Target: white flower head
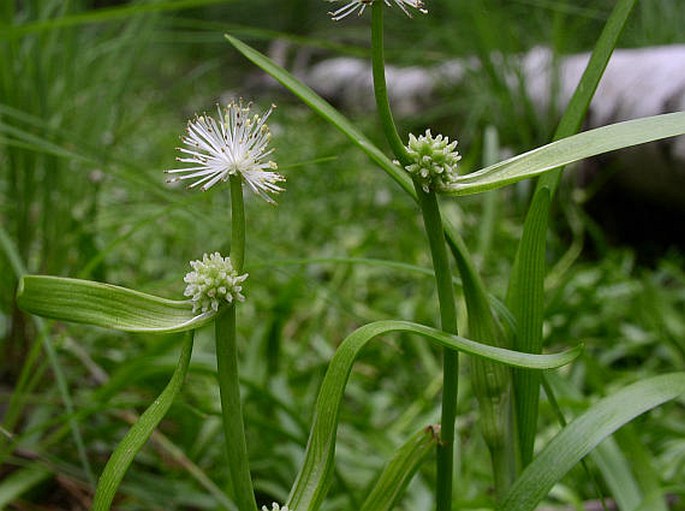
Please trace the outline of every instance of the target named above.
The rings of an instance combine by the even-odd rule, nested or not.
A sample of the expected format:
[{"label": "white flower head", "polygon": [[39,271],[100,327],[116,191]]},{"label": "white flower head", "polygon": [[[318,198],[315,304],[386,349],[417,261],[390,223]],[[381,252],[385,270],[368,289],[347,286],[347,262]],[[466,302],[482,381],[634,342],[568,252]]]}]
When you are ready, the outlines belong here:
[{"label": "white flower head", "polygon": [[272,505],[271,510],[268,509],[267,506],[262,506],[262,511],[285,511],[289,511],[288,507],[286,506],[280,506],[276,503],[272,503]]},{"label": "white flower head", "polygon": [[420,185],[424,191],[442,191],[458,179],[457,166],[462,156],[456,151],[457,141],[449,142],[449,138],[440,134],[433,138],[430,130],[426,130],[425,135],[416,136],[409,134],[408,154],[413,162],[405,168]]},{"label": "white flower head", "polygon": [[[358,11],[358,15],[362,15],[367,6],[371,5],[375,1],[381,1],[379,0],[352,0],[347,2],[347,4],[334,11],[329,13],[334,21],[338,21],[351,14]],[[422,0],[392,0],[407,16],[411,17],[411,13],[407,7],[415,9],[424,14],[428,12],[425,8]],[[389,0],[383,0],[387,6],[392,6],[391,1]],[[335,2],[340,0],[327,0],[330,2]]]},{"label": "white flower head", "polygon": [[266,122],[274,108],[273,104],[264,115],[250,114],[250,104],[244,105],[241,100],[232,102],[223,108],[217,105],[218,119],[205,114],[197,116],[188,122],[187,131],[181,140],[186,146],[177,149],[186,156],[176,158],[181,162],[192,165],[181,169],[166,170],[167,173],[179,175],[168,180],[168,182],[190,179],[196,179],[188,187],[193,188],[199,186],[205,191],[217,183],[227,181],[230,176],[237,175],[257,194],[271,204],[275,202],[268,193],[278,193],[284,190],[278,184],[286,179],[275,171],[277,167],[276,163],[267,159],[274,150],[268,147],[271,135]]},{"label": "white flower head", "polygon": [[191,261],[190,264],[193,270],[185,275],[184,280],[187,284],[184,294],[192,301],[194,313],[199,311],[203,313],[210,311],[217,311],[222,302],[232,303],[236,301],[244,302],[245,298],[241,293],[242,289],[241,284],[247,279],[248,274],[238,275],[232,264],[230,257],[223,258],[220,253],[216,252],[210,255],[204,254],[202,260]]}]

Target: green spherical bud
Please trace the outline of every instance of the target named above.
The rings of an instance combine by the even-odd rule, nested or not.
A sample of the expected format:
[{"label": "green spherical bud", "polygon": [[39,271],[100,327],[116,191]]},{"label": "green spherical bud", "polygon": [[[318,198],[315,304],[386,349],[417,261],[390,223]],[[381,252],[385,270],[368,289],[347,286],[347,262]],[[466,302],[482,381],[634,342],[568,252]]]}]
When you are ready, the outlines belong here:
[{"label": "green spherical bud", "polygon": [[440,134],[433,138],[430,130],[426,130],[425,134],[417,137],[410,133],[407,149],[409,156],[413,162],[405,168],[426,192],[434,191],[438,192],[456,181],[458,177],[457,166],[462,156],[455,150],[458,143],[456,140],[450,143],[449,138]]},{"label": "green spherical bud", "polygon": [[193,312],[200,312],[204,313],[212,310],[216,312],[222,303],[232,303],[236,301],[244,302],[245,298],[241,293],[242,289],[241,284],[247,279],[248,274],[238,275],[229,257],[224,258],[216,252],[210,255],[204,254],[202,259],[189,262],[193,270],[185,275],[184,280],[187,284],[184,295],[189,297],[193,304]]}]

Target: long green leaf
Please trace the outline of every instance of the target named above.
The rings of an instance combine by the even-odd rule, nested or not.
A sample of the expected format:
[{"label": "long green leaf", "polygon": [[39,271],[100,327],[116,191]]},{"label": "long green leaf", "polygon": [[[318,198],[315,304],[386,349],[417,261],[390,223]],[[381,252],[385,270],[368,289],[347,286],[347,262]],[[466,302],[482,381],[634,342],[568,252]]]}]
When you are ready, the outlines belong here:
[{"label": "long green leaf", "polygon": [[[514,349],[531,353],[540,353],[542,349],[542,329],[544,314],[544,287],[547,226],[551,201],[560,179],[562,169],[556,169],[540,176],[531,205],[526,217],[523,233],[517,251],[507,292],[507,305],[516,318],[516,334],[514,338]],[[555,140],[570,136],[579,130],[595,91],[605,70],[615,46],[636,0],[618,0],[593,50],[587,66],[554,135]],[[532,458],[537,425],[540,384],[538,373],[522,370],[514,372],[514,385],[517,428],[521,463],[524,468]]]},{"label": "long green leaf", "polygon": [[[507,302],[509,309],[516,318],[516,332],[514,346],[516,350],[531,353],[540,353],[542,348],[542,330],[544,314],[544,289],[547,221],[550,201],[550,193],[548,188],[544,187],[536,191],[524,227],[508,289]],[[527,465],[532,457],[537,425],[540,382],[540,375],[537,371],[515,370],[513,374],[517,428],[519,439],[519,449],[523,466]]]},{"label": "long green leaf", "polygon": [[445,190],[446,194],[456,196],[475,194],[505,186],[519,181],[537,176],[554,169],[587,158],[627,147],[685,134],[685,112],[676,112],[622,122],[583,132],[579,134],[561,139],[472,173],[461,176]]},{"label": "long green leaf", "polygon": [[191,356],[193,343],[193,333],[188,333],[176,368],[168,384],[158,397],[141,416],[125,436],[116,448],[107,463],[98,483],[92,507],[93,511],[109,511],[113,498],[128,468],[137,454],[145,444],[161,420],[166,414],[176,396],[178,395],[186,375]]},{"label": "long green leaf", "polygon": [[21,278],[17,294],[17,302],[24,311],[49,318],[79,323],[84,323],[117,330],[132,332],[166,333],[186,331],[197,328],[209,322],[215,315],[214,311],[197,315],[193,314],[190,302],[170,300],[113,285],[84,280],[49,276],[27,275]]},{"label": "long green leaf", "polygon": [[416,433],[403,445],[397,451],[386,467],[361,507],[361,511],[391,511],[399,499],[414,475],[428,454],[432,451],[439,440],[439,426],[429,426]]},{"label": "long green leaf", "polygon": [[392,332],[401,332],[418,334],[443,347],[457,350],[513,366],[546,369],[558,367],[572,361],[577,355],[581,347],[555,355],[532,355],[520,353],[476,342],[419,324],[403,321],[379,321],[362,326],[347,337],[339,347],[332,359],[323,381],[315,407],[313,424],[307,446],[304,462],[293,487],[287,505],[291,508],[300,511],[314,511],[318,509],[324,498],[332,471],[339,412],[344,390],[354,362],[362,348],[377,336]]},{"label": "long green leaf", "polygon": [[599,401],[567,426],[549,442],[518,479],[499,508],[502,511],[533,511],[556,483],[585,456],[603,440],[622,426],[643,413],[666,402],[677,398],[685,394],[685,372],[656,376],[630,385]]}]

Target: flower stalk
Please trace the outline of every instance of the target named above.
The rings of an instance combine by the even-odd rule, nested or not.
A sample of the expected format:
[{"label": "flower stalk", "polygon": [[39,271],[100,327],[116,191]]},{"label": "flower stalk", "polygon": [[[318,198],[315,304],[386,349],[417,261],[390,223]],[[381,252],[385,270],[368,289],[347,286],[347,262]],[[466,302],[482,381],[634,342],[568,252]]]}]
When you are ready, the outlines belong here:
[{"label": "flower stalk", "polygon": [[254,511],[257,507],[249,467],[247,449],[240,396],[237,355],[236,316],[236,307],[232,304],[215,320],[215,334],[218,380],[220,392],[223,427],[228,461],[229,473],[234,492],[234,499],[240,511]]},{"label": "flower stalk", "polygon": [[[452,276],[446,249],[441,216],[436,194],[434,189],[425,190],[421,183],[414,180],[419,205],[422,213],[435,273],[441,320],[441,327],[446,333],[458,333],[455,300],[452,283]],[[459,358],[457,352],[444,348],[443,355],[443,384],[441,430],[441,436],[437,451],[437,469],[436,510],[441,511],[451,511],[455,427],[458,385]],[[385,75],[383,35],[383,2],[374,2],[372,9],[372,63],[374,82],[374,90],[379,117],[387,140],[399,163],[405,168],[415,163],[398,134],[388,99]]]},{"label": "flower stalk", "polygon": [[[236,304],[232,304],[215,320],[215,336],[218,380],[220,393],[223,426],[230,477],[234,491],[235,501],[240,511],[254,511],[257,507],[250,471],[240,395],[236,325]],[[239,176],[230,176],[232,224],[231,258],[235,271],[241,273],[244,261],[245,241],[245,218],[242,191],[242,183]]]}]

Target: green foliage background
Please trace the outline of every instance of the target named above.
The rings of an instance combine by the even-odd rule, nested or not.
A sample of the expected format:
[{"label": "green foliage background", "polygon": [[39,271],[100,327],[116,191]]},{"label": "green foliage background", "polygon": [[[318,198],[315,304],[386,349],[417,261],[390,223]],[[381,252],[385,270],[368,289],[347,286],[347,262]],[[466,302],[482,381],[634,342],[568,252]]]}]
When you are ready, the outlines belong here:
[{"label": "green foliage background", "polygon": [[[0,482],[0,507],[11,509],[86,509],[96,476],[136,410],[141,411],[167,383],[182,337],[132,336],[72,325],[39,323],[17,311],[13,298],[20,267],[32,272],[93,278],[176,298],[181,296],[188,261],[214,250],[226,251],[228,195],[225,188],[197,194],[165,185],[162,170],[174,166],[174,150],[186,119],[235,93],[263,107],[278,103],[272,124],[277,160],[289,183],[276,208],[258,207],[248,198],[248,302],[239,308],[245,407],[251,460],[261,503],[284,500],[301,459],[316,392],[336,344],[354,328],[369,321],[397,316],[436,325],[436,308],[418,211],[394,185],[325,123],[285,93],[269,86],[222,38],[228,31],[265,50],[278,38],[291,43],[291,57],[309,52],[313,61],[336,55],[368,56],[368,18],[332,23],[325,14],[331,5],[318,0],[188,1],[155,1],[118,4],[29,0],[0,5]],[[685,353],[685,276],[682,253],[672,249],[642,266],[638,248],[609,246],[565,185],[558,201],[548,259],[546,346],[555,349],[581,339],[587,354],[553,382],[569,417],[612,389],[647,376],[683,368]],[[438,418],[439,354],[418,341],[388,337],[383,345],[370,348],[354,371],[343,410],[335,483],[325,509],[355,510],[364,491],[403,437]],[[519,53],[543,43],[561,54],[590,49],[613,3],[609,0],[576,2],[536,0],[466,2],[430,1],[430,14],[409,21],[395,11],[387,19],[387,56],[391,64],[429,65],[457,56]],[[184,390],[161,427],[161,433],[141,454],[124,481],[118,505],[122,509],[216,509],[216,488],[225,489],[218,403],[210,345],[198,340]],[[498,74],[482,73],[455,90],[443,90],[438,107],[399,121],[403,130],[422,130],[430,124],[459,139],[466,169],[479,166],[484,128],[494,125],[502,144],[520,151],[548,141],[557,117],[533,115],[520,92],[503,89]],[[620,432],[615,439],[644,491],[658,487],[685,500],[685,432],[682,403],[651,412]],[[487,508],[490,484],[485,448],[473,425],[477,411],[471,389],[462,388],[459,405],[459,496],[464,509]],[[490,287],[503,295],[529,195],[525,184],[503,192],[489,250],[475,253]],[[683,0],[640,1],[620,44],[628,47],[685,42]],[[459,227],[470,247],[479,247],[484,206],[481,197],[445,201],[444,214]],[[577,469],[552,494],[560,503],[596,499],[604,483]],[[427,464],[410,487],[402,509],[428,509],[433,467]],[[384,148],[372,114],[354,113],[358,125]],[[558,430],[550,405],[543,401],[542,439]],[[593,259],[578,250],[584,240],[595,248]],[[45,338],[56,351],[55,359],[42,354]]]}]

